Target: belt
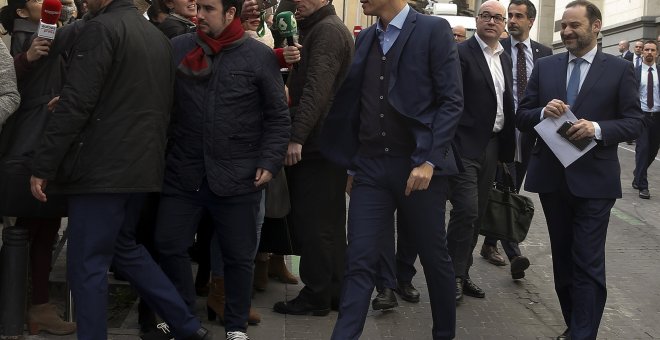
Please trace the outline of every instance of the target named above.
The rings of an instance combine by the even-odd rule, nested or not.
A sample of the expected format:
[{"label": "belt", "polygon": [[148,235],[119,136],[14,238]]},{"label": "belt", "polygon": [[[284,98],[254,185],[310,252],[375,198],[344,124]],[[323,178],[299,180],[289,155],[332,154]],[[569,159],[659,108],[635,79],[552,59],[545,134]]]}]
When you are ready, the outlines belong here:
[{"label": "belt", "polygon": [[656,117],[654,116],[660,115],[660,112],[649,112],[643,111],[643,113],[652,117]]}]

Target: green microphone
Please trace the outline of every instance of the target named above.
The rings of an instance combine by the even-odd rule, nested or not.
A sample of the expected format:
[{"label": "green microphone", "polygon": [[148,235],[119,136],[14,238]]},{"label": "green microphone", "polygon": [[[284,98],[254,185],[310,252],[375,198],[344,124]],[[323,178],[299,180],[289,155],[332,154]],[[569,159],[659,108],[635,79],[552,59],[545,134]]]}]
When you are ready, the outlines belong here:
[{"label": "green microphone", "polygon": [[292,46],[294,45],[294,41],[293,37],[297,32],[297,23],[295,19],[294,14],[290,11],[284,11],[276,15],[275,25],[279,31],[282,37],[287,37],[287,45]]}]

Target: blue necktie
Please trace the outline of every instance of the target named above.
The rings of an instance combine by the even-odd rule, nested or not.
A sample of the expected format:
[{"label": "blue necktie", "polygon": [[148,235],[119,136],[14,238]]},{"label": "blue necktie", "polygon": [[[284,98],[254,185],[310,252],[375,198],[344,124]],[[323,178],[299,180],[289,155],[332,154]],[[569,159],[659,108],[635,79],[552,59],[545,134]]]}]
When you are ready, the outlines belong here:
[{"label": "blue necktie", "polygon": [[585,60],[581,58],[577,58],[573,60],[574,66],[569,79],[568,85],[566,90],[567,92],[567,104],[572,107],[578,95],[581,75],[580,64]]}]

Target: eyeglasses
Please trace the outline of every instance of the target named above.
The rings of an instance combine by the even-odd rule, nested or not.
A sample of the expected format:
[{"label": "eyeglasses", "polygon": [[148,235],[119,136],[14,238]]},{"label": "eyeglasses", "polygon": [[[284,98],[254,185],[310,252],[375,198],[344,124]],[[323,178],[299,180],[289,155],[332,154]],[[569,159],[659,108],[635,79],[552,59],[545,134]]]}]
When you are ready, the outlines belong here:
[{"label": "eyeglasses", "polygon": [[485,22],[489,22],[492,18],[495,24],[500,24],[505,22],[505,18],[503,16],[499,15],[492,15],[489,13],[482,13],[478,15],[481,20]]}]

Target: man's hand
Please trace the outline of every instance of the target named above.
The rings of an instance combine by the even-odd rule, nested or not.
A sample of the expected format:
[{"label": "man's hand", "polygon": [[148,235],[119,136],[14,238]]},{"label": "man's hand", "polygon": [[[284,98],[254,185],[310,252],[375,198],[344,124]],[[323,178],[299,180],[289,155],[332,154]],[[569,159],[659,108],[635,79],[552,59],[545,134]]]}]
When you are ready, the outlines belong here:
[{"label": "man's hand", "polygon": [[30,184],[32,195],[37,199],[42,202],[47,202],[47,197],[44,191],[47,185],[47,180],[35,177],[36,176],[31,176],[30,180]]},{"label": "man's hand", "polygon": [[301,154],[302,152],[302,145],[294,142],[290,142],[288,145],[288,148],[284,164],[287,166],[292,166],[299,162],[302,158]]},{"label": "man's hand", "polygon": [[56,96],[49,101],[47,105],[48,111],[53,111],[58,102],[59,102],[60,96]]},{"label": "man's hand", "polygon": [[257,0],[245,0],[243,3],[241,14],[241,18],[243,19],[259,17],[259,14]]},{"label": "man's hand", "polygon": [[345,192],[350,196],[352,188],[353,182],[353,177],[355,176],[349,175],[348,174],[345,190]]},{"label": "man's hand", "polygon": [[569,108],[567,104],[562,101],[558,99],[553,99],[546,105],[544,109],[543,114],[545,118],[558,118],[564,114]]},{"label": "man's hand", "polygon": [[405,191],[405,196],[409,196],[412,191],[421,190],[426,190],[428,187],[432,178],[434,167],[427,163],[424,163],[419,166],[415,168],[411,171],[410,175],[407,181],[407,185]]},{"label": "man's hand", "polygon": [[294,64],[299,62],[301,58],[300,51],[302,49],[302,45],[298,44],[299,43],[294,43],[294,46],[287,46],[283,48],[283,55],[286,63],[290,65]]},{"label": "man's hand", "polygon": [[51,43],[51,41],[43,38],[38,37],[33,40],[29,49],[28,50],[26,55],[28,62],[32,62],[37,60],[44,56],[48,55]]},{"label": "man's hand", "polygon": [[595,130],[594,126],[592,122],[584,119],[579,119],[578,121],[574,122],[573,126],[567,130],[567,134],[570,140],[578,140],[586,138],[595,138]]},{"label": "man's hand", "polygon": [[255,184],[255,187],[258,187],[267,183],[272,179],[272,174],[267,170],[262,168],[258,168],[256,172],[254,184]]}]

